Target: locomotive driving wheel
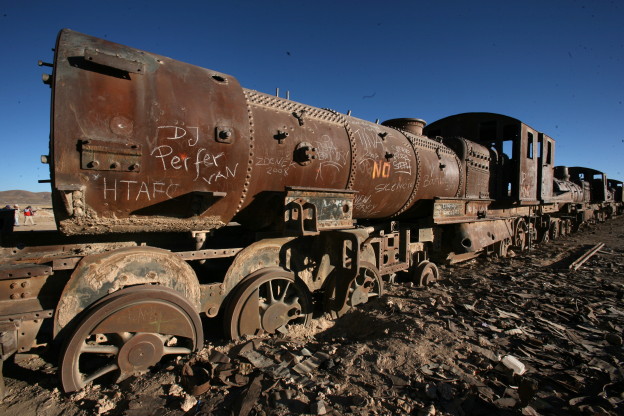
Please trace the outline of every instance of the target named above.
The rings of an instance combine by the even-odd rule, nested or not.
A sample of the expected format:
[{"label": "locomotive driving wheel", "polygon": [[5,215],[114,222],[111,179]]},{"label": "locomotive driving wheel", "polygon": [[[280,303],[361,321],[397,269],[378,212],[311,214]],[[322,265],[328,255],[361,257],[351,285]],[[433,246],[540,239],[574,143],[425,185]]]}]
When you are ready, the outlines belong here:
[{"label": "locomotive driving wheel", "polygon": [[427,261],[422,261],[418,266],[415,271],[413,275],[413,282],[418,286],[428,286],[439,279],[439,271],[435,263]]},{"label": "locomotive driving wheel", "polygon": [[294,324],[307,324],[311,318],[312,312],[312,303],[309,291],[303,282],[296,280],[293,274],[279,268],[266,268],[253,273],[246,278],[232,294],[224,314],[224,323],[226,335],[234,339],[247,335],[258,335],[264,333],[273,333],[283,330],[286,326]]},{"label": "locomotive driving wheel", "polygon": [[60,369],[61,382],[65,392],[73,392],[81,389],[94,380],[101,378],[119,382],[130,376],[141,374],[160,361],[163,356],[171,354],[181,355],[188,354],[203,347],[203,331],[199,315],[188,301],[179,293],[171,289],[155,286],[146,286],[142,285],[120,290],[105,297],[89,308],[84,316],[73,330],[62,351]]},{"label": "locomotive driving wheel", "polygon": [[343,315],[352,308],[365,303],[372,299],[383,295],[383,281],[377,268],[371,263],[362,261],[357,276],[348,285],[346,298],[344,302],[341,306],[337,303],[335,281],[331,290],[327,291],[326,302],[326,309],[333,318],[337,318]]}]

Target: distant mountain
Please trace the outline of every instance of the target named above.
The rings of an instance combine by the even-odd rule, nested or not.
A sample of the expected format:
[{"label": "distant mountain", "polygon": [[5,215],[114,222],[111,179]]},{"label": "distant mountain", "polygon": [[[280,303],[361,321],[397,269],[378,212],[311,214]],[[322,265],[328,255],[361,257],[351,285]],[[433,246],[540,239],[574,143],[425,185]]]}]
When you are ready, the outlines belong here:
[{"label": "distant mountain", "polygon": [[10,190],[8,191],[0,191],[0,208],[9,205],[19,204],[22,205],[51,205],[51,192],[33,192],[21,190]]}]

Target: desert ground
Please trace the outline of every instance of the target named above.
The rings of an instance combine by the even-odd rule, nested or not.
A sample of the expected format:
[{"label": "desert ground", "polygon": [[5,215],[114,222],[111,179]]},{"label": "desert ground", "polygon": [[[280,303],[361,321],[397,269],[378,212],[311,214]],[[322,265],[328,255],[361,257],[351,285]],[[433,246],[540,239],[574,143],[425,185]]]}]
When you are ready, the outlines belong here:
[{"label": "desert ground", "polygon": [[41,230],[52,230],[56,228],[54,217],[51,205],[45,204],[44,205],[38,204],[30,204],[35,211],[34,219],[35,225],[25,225],[25,218],[23,214],[23,209],[28,205],[20,204],[19,222],[19,226],[14,228],[14,230],[19,232]]},{"label": "desert ground", "polygon": [[[0,404],[0,413],[7,416],[50,415],[325,415],[624,415],[624,216],[602,224],[590,225],[577,233],[505,258],[479,258],[463,264],[441,267],[442,279],[428,288],[416,287],[400,276],[386,286],[386,295],[350,312],[338,320],[316,319],[310,327],[292,327],[289,333],[230,342],[220,339],[208,325],[206,347],[193,357],[173,357],[158,364],[150,373],[115,384],[91,384],[85,390],[70,394],[61,393],[54,356],[19,355],[5,365],[7,396]],[[576,272],[567,266],[599,241],[606,245]],[[40,228],[49,223],[43,211],[36,219]]]}]

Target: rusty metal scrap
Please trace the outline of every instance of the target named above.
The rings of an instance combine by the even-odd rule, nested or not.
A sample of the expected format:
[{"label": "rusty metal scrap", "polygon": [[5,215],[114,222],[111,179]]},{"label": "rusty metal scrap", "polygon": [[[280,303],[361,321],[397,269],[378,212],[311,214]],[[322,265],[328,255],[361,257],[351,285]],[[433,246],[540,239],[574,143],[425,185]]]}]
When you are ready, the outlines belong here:
[{"label": "rusty metal scrap", "polygon": [[588,260],[598,252],[599,250],[603,248],[605,244],[603,243],[599,243],[593,247],[576,260],[569,266],[570,269],[577,270]]}]

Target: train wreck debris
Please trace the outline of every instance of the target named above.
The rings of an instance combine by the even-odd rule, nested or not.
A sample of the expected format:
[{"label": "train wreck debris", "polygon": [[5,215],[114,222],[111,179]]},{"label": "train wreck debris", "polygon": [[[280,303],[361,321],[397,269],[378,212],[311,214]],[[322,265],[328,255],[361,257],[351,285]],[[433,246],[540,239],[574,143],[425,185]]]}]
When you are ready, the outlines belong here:
[{"label": "train wreck debris", "polygon": [[599,243],[593,247],[572,263],[570,264],[569,268],[575,270],[576,270],[580,267],[588,260],[597,253],[604,247],[604,243]]}]

